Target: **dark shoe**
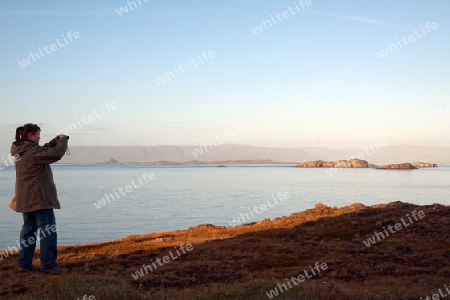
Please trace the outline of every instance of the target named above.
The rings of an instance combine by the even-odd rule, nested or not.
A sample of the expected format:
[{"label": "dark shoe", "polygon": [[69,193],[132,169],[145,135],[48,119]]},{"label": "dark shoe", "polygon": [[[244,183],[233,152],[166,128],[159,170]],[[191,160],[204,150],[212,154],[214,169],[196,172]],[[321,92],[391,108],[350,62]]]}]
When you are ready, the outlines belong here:
[{"label": "dark shoe", "polygon": [[19,267],[19,272],[34,272],[39,270],[36,266],[32,265],[32,266],[28,268],[24,267]]},{"label": "dark shoe", "polygon": [[59,265],[57,265],[53,267],[48,269],[42,269],[40,270],[41,272],[55,275],[60,275],[64,273],[63,267],[62,269]]}]

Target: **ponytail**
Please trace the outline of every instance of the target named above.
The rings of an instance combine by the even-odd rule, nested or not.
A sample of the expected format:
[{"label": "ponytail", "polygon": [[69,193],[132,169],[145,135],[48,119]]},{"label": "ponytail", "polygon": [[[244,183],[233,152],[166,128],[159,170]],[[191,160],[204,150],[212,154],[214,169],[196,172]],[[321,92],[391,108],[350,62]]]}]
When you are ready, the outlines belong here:
[{"label": "ponytail", "polygon": [[19,126],[21,127],[17,127],[16,132],[15,139],[16,141],[20,141],[22,136],[22,133],[24,129],[24,126]]},{"label": "ponytail", "polygon": [[15,140],[18,141],[23,140],[27,138],[28,134],[35,134],[38,130],[39,132],[40,128],[38,125],[30,123],[28,123],[23,126],[17,127],[16,129]]}]

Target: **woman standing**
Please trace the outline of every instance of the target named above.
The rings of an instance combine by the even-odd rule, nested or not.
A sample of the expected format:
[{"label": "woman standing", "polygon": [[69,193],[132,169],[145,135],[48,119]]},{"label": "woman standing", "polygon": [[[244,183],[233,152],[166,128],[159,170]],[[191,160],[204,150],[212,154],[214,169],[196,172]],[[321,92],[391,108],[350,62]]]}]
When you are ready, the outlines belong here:
[{"label": "woman standing", "polygon": [[57,193],[50,164],[60,160],[67,150],[68,136],[60,135],[43,146],[39,146],[40,134],[40,128],[35,124],[28,123],[16,129],[15,141],[11,147],[11,155],[16,157],[15,161],[16,179],[15,185],[16,211],[22,214],[24,223],[20,235],[19,271],[32,271],[37,269],[32,263],[36,242],[37,230],[40,230],[40,259],[41,263],[40,270],[47,273],[60,274],[64,271],[56,262],[57,256],[57,238],[55,216],[53,209],[60,209],[60,204],[57,197]]}]

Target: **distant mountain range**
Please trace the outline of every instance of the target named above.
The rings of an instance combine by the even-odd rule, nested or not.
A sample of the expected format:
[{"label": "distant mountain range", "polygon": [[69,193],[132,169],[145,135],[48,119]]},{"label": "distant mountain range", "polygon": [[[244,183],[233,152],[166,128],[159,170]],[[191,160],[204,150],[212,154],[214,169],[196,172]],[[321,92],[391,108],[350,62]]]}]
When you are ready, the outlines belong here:
[{"label": "distant mountain range", "polygon": [[363,159],[375,164],[388,163],[414,162],[419,161],[432,162],[441,164],[450,162],[450,147],[434,147],[399,145],[362,149],[335,149],[320,147],[273,148],[267,147],[258,147],[242,145],[219,145],[210,147],[188,146],[119,146],[115,147],[107,146],[76,146],[70,147],[70,155],[63,158],[61,163],[106,163],[116,161],[120,163],[137,163],[165,161],[170,162],[180,162],[199,161],[204,162],[242,160],[271,160],[275,162],[286,162],[295,163],[310,160],[335,160],[355,158]]}]

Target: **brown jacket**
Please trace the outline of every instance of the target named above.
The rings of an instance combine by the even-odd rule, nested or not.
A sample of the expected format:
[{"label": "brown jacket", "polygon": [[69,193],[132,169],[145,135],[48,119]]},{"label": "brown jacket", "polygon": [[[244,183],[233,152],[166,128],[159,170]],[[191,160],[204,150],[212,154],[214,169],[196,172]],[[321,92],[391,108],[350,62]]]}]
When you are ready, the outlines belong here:
[{"label": "brown jacket", "polygon": [[11,156],[19,155],[20,157],[14,162],[16,173],[15,193],[16,201],[16,212],[25,213],[43,209],[60,209],[60,204],[57,195],[56,187],[53,180],[53,176],[50,164],[60,160],[67,150],[67,138],[56,138],[43,146],[39,146],[35,141],[23,140],[17,142],[13,142],[11,148]]}]

